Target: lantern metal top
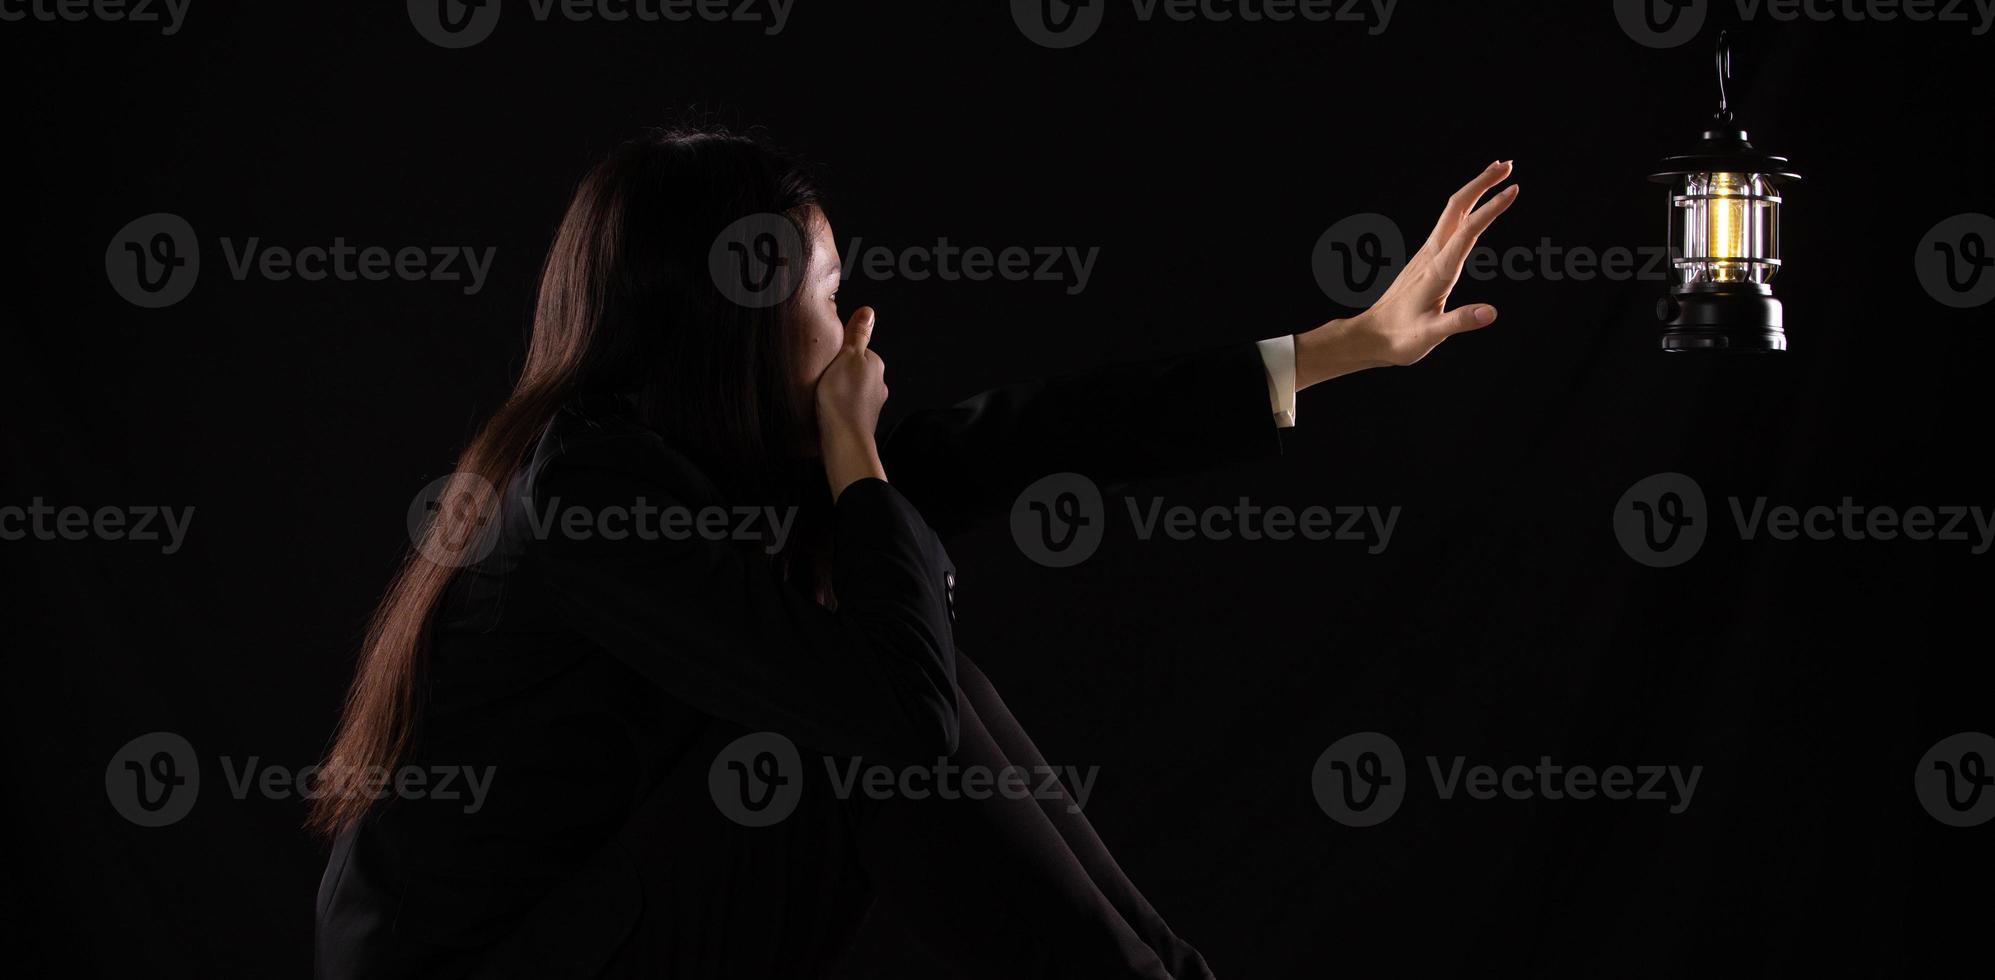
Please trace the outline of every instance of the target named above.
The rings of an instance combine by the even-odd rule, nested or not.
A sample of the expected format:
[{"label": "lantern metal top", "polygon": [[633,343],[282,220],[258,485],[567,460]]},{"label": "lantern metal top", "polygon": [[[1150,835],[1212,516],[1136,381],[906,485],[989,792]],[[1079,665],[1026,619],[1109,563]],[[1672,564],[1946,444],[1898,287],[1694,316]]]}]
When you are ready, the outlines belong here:
[{"label": "lantern metal top", "polygon": [[1793,170],[1788,158],[1759,151],[1749,142],[1743,129],[1719,128],[1703,132],[1703,138],[1692,153],[1666,157],[1660,163],[1661,169],[1649,175],[1649,180],[1666,183],[1689,174],[1713,172],[1759,174],[1777,183],[1802,180],[1801,175]]},{"label": "lantern metal top", "polygon": [[1792,168],[1788,158],[1760,151],[1750,143],[1747,132],[1737,123],[1728,103],[1726,84],[1731,75],[1731,53],[1727,31],[1720,31],[1716,43],[1716,68],[1719,98],[1718,109],[1693,152],[1664,158],[1660,164],[1661,169],[1649,175],[1651,181],[1666,183],[1690,174],[1712,172],[1761,174],[1775,184],[1803,179]]}]

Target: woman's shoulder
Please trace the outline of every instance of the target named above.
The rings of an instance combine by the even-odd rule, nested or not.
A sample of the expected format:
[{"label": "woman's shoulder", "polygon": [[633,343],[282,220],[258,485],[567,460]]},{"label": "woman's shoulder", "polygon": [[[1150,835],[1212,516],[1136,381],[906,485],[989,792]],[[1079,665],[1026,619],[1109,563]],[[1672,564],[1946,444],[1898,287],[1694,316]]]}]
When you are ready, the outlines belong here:
[{"label": "woman's shoulder", "polygon": [[608,396],[582,396],[570,400],[553,416],[536,451],[536,459],[581,461],[594,460],[639,459],[670,451],[656,432],[640,423],[625,400]]},{"label": "woman's shoulder", "polygon": [[668,490],[691,495],[705,495],[713,487],[710,479],[692,459],[670,446],[656,431],[640,423],[624,400],[605,397],[585,397],[572,400],[554,415],[520,475],[525,485],[521,488],[531,495],[553,483],[569,484],[593,482],[657,484]]}]

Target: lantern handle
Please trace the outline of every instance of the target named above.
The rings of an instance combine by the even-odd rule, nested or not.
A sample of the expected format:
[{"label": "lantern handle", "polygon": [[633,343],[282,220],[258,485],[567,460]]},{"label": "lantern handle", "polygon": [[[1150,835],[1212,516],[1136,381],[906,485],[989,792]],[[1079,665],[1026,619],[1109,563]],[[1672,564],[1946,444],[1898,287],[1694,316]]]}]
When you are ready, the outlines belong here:
[{"label": "lantern handle", "polygon": [[1732,72],[1731,46],[1729,42],[1729,29],[1720,29],[1715,44],[1715,63],[1719,97],[1717,119],[1722,122],[1731,122],[1733,115],[1729,108],[1726,86]]}]

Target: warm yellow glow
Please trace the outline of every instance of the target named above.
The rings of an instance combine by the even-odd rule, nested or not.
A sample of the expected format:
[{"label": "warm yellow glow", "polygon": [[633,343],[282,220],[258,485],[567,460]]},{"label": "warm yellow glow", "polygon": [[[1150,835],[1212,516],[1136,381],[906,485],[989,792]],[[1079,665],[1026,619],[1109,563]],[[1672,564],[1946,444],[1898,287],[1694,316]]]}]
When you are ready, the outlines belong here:
[{"label": "warm yellow glow", "polygon": [[1746,195],[1750,193],[1747,175],[1727,173],[1713,173],[1708,191],[1711,196],[1706,202],[1708,258],[1712,259],[1713,280],[1721,282],[1743,281],[1746,277],[1746,267],[1740,260],[1748,257],[1748,237],[1749,205]]}]

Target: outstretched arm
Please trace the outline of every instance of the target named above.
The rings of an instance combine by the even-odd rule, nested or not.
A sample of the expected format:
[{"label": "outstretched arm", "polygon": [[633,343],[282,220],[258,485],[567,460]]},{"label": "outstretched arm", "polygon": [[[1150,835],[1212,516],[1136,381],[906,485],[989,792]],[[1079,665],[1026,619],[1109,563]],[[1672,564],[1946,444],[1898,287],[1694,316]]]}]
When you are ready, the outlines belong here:
[{"label": "outstretched arm", "polygon": [[1027,484],[1050,473],[1081,472],[1103,485],[1206,468],[1228,461],[1280,452],[1277,424],[1292,424],[1293,393],[1360,369],[1416,363],[1449,336],[1487,326],[1497,315],[1486,303],[1447,309],[1447,301],[1478,238],[1517,198],[1516,186],[1482,200],[1513,172],[1508,160],[1492,164],[1451,197],[1431,235],[1372,307],[1350,319],[1336,319],[1277,342],[1250,344],[1099,370],[1061,379],[1000,387],[951,407],[908,416],[884,441],[881,451],[893,480],[937,530],[948,534],[987,512],[1005,508]]},{"label": "outstretched arm", "polygon": [[948,408],[914,413],[898,424],[881,445],[887,472],[935,529],[945,534],[960,530],[982,514],[1005,509],[1029,483],[1053,473],[1078,472],[1106,487],[1280,451],[1263,361],[1254,344],[1242,343],[1211,351],[1102,368],[1068,377],[1002,386]]}]

